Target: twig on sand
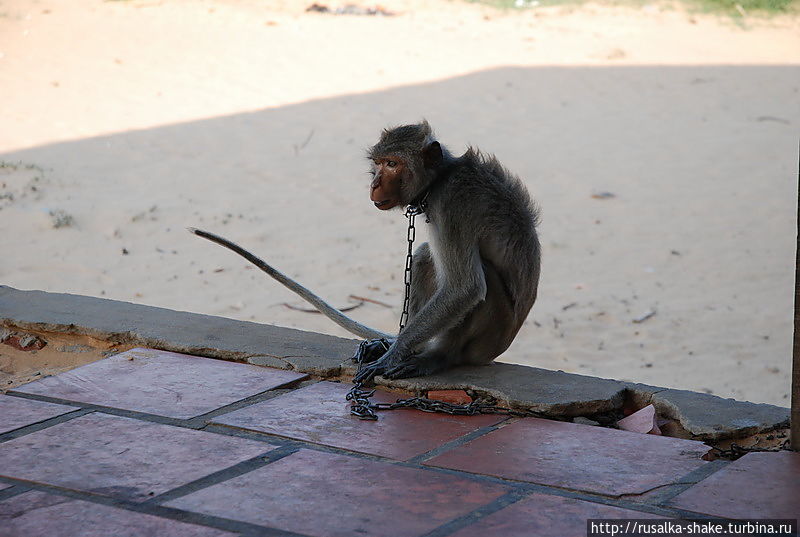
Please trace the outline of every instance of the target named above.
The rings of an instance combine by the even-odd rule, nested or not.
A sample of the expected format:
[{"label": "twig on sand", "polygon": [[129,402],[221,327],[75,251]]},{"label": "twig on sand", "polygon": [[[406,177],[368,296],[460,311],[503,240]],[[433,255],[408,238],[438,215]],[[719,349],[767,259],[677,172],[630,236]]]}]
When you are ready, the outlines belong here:
[{"label": "twig on sand", "polygon": [[393,308],[390,304],[373,299],[356,295],[350,294],[349,298],[363,302],[367,302],[379,305],[388,308]]},{"label": "twig on sand", "polygon": [[[284,306],[292,310],[310,313],[318,314],[321,313],[317,310],[312,308],[304,308],[292,305],[288,303],[283,303]],[[356,304],[341,308],[337,308],[340,312],[345,312],[353,310],[364,305],[363,301]]]},{"label": "twig on sand", "polygon": [[638,317],[633,319],[632,322],[638,324],[643,322],[649,319],[655,315],[657,313],[656,310],[648,310],[647,312],[642,315]]},{"label": "twig on sand", "polygon": [[305,148],[308,144],[312,138],[314,134],[314,129],[311,129],[310,133],[309,134],[305,140],[300,145],[294,144],[293,146],[295,155],[297,156],[301,150]]}]

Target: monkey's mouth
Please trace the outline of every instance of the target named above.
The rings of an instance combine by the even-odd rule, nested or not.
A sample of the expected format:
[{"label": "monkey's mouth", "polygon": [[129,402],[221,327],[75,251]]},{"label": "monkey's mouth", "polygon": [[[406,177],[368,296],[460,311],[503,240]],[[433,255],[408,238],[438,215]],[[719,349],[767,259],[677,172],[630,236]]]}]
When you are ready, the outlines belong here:
[{"label": "monkey's mouth", "polygon": [[385,208],[389,208],[393,205],[391,200],[384,200],[382,201],[375,201],[374,203],[375,207],[380,209]]}]

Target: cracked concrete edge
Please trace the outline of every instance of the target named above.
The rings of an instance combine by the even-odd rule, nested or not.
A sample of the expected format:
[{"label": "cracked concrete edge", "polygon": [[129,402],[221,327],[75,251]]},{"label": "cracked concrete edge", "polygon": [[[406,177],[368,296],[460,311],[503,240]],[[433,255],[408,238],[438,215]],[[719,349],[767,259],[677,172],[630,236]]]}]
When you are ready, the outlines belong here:
[{"label": "cracked concrete edge", "polygon": [[657,387],[631,383],[628,387],[629,393],[635,398],[643,402],[652,403],[660,416],[678,421],[692,438],[705,441],[713,441],[734,438],[738,438],[789,427],[789,409],[768,404],[740,401],[730,398],[724,398],[709,394],[677,389]]},{"label": "cracked concrete edge", "polygon": [[[514,364],[494,363],[487,366],[464,366],[426,377],[395,380],[388,380],[378,376],[375,384],[410,391],[420,396],[430,390],[442,390],[459,389],[483,398],[491,398],[503,406],[521,410],[529,410],[548,417],[561,418],[601,414],[621,408],[624,398],[625,384],[618,381],[579,375]],[[356,370],[352,364],[343,364],[342,373],[351,376]]]},{"label": "cracked concrete edge", "polygon": [[305,367],[316,367],[327,374],[338,371],[343,358],[351,356],[357,345],[357,341],[287,328],[231,319],[77,295],[18,290],[0,285],[0,324],[22,330],[88,335],[103,340],[235,361],[245,361],[252,356],[269,356],[286,362],[291,370],[293,362]]},{"label": "cracked concrete edge", "polygon": [[342,368],[340,362],[331,362],[314,357],[302,356],[288,356],[278,357],[266,355],[249,356],[246,361],[251,364],[256,365],[276,368],[280,369],[291,370],[325,378],[337,377],[341,375]]},{"label": "cracked concrete edge", "polygon": [[[42,332],[80,334],[118,343],[127,343],[178,352],[293,370],[325,378],[352,376],[356,367],[349,361],[359,341],[293,329],[85,296],[20,290],[0,285],[0,324],[8,328]],[[707,394],[580,375],[513,364],[494,363],[484,367],[462,367],[427,377],[388,381],[378,376],[378,384],[419,394],[436,389],[463,389],[516,409],[526,409],[554,418],[591,416],[619,410],[627,400],[641,406],[652,402],[661,416],[678,421],[691,438],[708,441],[742,437],[783,427],[788,423],[789,409],[728,399]]]}]

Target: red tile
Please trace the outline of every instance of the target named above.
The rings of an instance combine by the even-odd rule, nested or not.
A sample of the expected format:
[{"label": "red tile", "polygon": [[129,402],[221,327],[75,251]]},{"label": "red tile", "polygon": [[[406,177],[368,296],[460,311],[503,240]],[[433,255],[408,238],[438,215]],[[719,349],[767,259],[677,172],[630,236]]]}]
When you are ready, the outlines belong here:
[{"label": "red tile", "polygon": [[[351,385],[328,382],[320,382],[315,384],[257,404],[214,418],[213,423],[221,424],[299,439],[326,445],[403,460],[419,455],[481,427],[499,423],[505,417],[488,415],[474,416],[453,416],[406,409],[379,412],[379,421],[368,421],[360,420],[349,413],[350,403],[344,399]],[[393,402],[402,395],[378,391],[372,399],[376,402]]]},{"label": "red tile", "polygon": [[536,493],[512,505],[494,513],[467,527],[453,534],[453,537],[587,537],[587,520],[593,518],[637,519],[662,518],[650,514],[564,497]]},{"label": "red tile", "polygon": [[750,453],[727,466],[674,498],[671,505],[691,511],[722,517],[742,519],[753,518],[794,519],[800,518],[800,453],[783,451],[775,453]]},{"label": "red tile", "polygon": [[527,418],[508,425],[432,459],[427,464],[565,488],[614,495],[643,493],[649,489],[676,481],[682,476],[706,463],[699,458],[710,449],[699,442],[633,433],[599,427],[532,418]]},{"label": "red tile", "polygon": [[25,399],[4,395],[0,395],[0,433],[4,433],[16,429],[52,418],[78,409],[73,407]]},{"label": "red tile", "polygon": [[101,414],[89,414],[0,444],[0,475],[77,490],[88,491],[126,499],[143,500],[212,473],[269,451],[275,447],[267,443]]},{"label": "red tile", "polygon": [[252,395],[296,381],[308,376],[293,372],[157,350],[137,348],[54,376],[45,378],[17,388],[17,392],[36,394],[73,401],[129,410],[182,419],[190,418],[229,404]]},{"label": "red tile", "polygon": [[135,512],[45,493],[31,491],[0,502],[0,536],[49,536],[94,537],[106,536],[123,537],[219,537],[234,536],[228,532]]},{"label": "red tile", "polygon": [[509,491],[507,486],[480,483],[462,477],[343,455],[301,450],[295,454],[243,475],[166,503],[170,506],[319,537],[351,537],[359,535],[374,537],[414,537],[424,534],[445,523],[489,503]]}]

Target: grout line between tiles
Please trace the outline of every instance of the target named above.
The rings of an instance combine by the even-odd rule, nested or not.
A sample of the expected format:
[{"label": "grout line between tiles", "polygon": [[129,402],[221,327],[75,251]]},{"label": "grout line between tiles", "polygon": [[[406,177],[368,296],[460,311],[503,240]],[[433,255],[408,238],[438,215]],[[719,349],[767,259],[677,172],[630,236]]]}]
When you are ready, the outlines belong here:
[{"label": "grout line between tiles", "polygon": [[[223,530],[246,535],[262,537],[311,537],[306,535],[222,517],[182,510],[165,506],[114,498],[93,493],[69,489],[40,483],[26,482],[19,480],[18,482],[26,489],[22,492],[38,491],[107,506],[169,519]],[[11,482],[18,481],[5,478],[0,478],[0,481]]]}]

